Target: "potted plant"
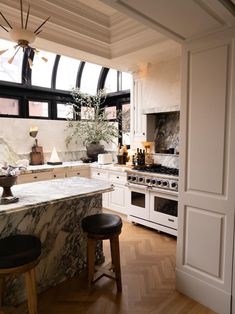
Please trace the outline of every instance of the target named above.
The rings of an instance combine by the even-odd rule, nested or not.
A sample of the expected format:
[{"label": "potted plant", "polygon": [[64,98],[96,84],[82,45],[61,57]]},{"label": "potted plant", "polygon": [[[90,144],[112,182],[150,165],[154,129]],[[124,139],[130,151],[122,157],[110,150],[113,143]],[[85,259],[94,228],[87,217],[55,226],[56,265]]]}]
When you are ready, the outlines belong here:
[{"label": "potted plant", "polygon": [[68,144],[72,141],[78,142],[80,139],[87,150],[87,156],[91,158],[92,161],[97,161],[97,157],[99,153],[104,153],[104,147],[101,142],[107,143],[114,142],[114,140],[118,138],[118,129],[116,125],[108,120],[108,115],[103,104],[105,100],[105,90],[99,90],[96,95],[91,95],[81,92],[79,88],[77,88],[72,90],[72,94],[73,100],[72,104],[73,116],[77,119],[73,120],[68,120],[67,130],[69,130],[69,134],[66,138],[66,144]]}]

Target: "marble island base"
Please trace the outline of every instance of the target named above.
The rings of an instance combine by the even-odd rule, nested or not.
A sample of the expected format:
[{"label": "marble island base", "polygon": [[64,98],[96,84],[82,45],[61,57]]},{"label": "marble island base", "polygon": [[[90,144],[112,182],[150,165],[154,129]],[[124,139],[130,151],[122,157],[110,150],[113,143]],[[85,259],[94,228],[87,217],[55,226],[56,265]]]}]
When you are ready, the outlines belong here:
[{"label": "marble island base", "polygon": [[[25,234],[23,233],[33,234],[39,237],[42,243],[42,253],[41,260],[36,269],[37,279],[37,289],[38,293],[58,284],[82,271],[86,266],[86,238],[81,228],[81,222],[84,217],[88,215],[98,213],[102,211],[102,193],[109,190],[107,184],[106,187],[100,187],[96,194],[93,188],[92,193],[86,196],[82,195],[78,197],[66,198],[59,199],[46,203],[45,201],[34,206],[30,206],[25,210],[19,210],[13,211],[11,207],[9,213],[0,210],[0,226],[1,238],[13,234]],[[18,304],[26,299],[24,277],[21,275],[17,277],[8,277],[6,281],[6,285],[4,293],[4,303],[14,305]],[[96,256],[97,263],[103,262],[104,258],[101,243],[98,243],[97,247]],[[40,182],[43,184],[50,181]],[[69,179],[57,180],[60,181]],[[95,180],[86,179],[91,181]]]}]

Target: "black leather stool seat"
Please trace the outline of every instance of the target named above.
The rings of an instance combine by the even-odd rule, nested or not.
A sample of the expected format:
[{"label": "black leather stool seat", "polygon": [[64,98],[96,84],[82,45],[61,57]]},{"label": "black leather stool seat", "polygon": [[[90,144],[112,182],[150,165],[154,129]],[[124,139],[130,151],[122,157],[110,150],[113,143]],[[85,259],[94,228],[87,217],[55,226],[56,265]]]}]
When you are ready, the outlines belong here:
[{"label": "black leather stool seat", "polygon": [[12,268],[24,265],[34,261],[41,255],[41,243],[39,239],[35,236],[31,235],[13,235],[5,238],[0,239],[0,268]]},{"label": "black leather stool seat", "polygon": [[102,214],[96,214],[89,216],[85,217],[82,221],[82,225],[83,231],[91,234],[104,235],[119,233],[121,231],[122,225],[122,221],[120,217],[116,215],[110,214],[100,213]]}]

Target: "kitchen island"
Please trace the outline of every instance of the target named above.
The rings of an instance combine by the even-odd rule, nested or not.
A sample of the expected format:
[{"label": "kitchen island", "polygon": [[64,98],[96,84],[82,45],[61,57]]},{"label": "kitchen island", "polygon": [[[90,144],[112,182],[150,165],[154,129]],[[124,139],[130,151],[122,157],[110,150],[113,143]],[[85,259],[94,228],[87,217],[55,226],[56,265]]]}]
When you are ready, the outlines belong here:
[{"label": "kitchen island", "polygon": [[[41,260],[36,270],[38,292],[41,292],[77,274],[86,267],[86,239],[81,229],[81,221],[85,216],[101,212],[102,210],[102,193],[112,191],[112,185],[91,179],[75,177],[60,179],[45,181],[16,185],[11,188],[14,196],[19,198],[19,202],[14,204],[0,205],[0,226],[1,238],[14,234],[32,234],[38,236],[42,243],[42,253]],[[9,277],[6,284],[4,300],[9,304],[17,304],[26,299],[23,279],[23,275],[15,279]],[[97,262],[103,262],[103,254],[101,245],[97,246],[96,256]]]}]

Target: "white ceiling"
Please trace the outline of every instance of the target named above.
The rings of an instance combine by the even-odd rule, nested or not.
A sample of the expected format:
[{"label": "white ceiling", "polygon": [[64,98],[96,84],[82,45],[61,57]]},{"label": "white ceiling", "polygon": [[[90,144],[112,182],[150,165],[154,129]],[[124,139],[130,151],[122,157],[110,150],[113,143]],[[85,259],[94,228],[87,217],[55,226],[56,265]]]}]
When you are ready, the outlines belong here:
[{"label": "white ceiling", "polygon": [[[114,67],[124,70],[129,70],[147,63],[169,58],[180,55],[181,43],[211,32],[235,25],[235,18],[229,6],[225,7],[222,2],[229,3],[229,0],[103,0],[30,0],[31,9],[28,28],[34,30],[47,16],[51,16],[50,20],[43,26],[43,31],[38,37],[35,43],[36,48],[47,50],[107,66]],[[12,25],[18,27],[20,26],[20,0],[1,0],[1,11]],[[7,33],[1,28],[0,37],[7,38]],[[25,13],[27,9],[28,1],[23,0]],[[5,21],[1,18],[0,23],[6,27]]]}]

